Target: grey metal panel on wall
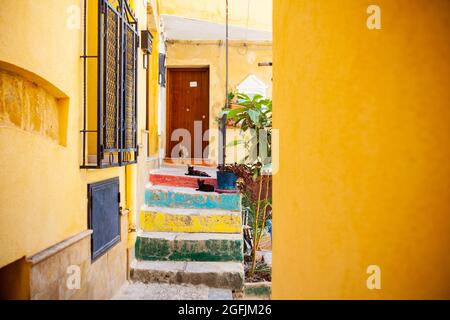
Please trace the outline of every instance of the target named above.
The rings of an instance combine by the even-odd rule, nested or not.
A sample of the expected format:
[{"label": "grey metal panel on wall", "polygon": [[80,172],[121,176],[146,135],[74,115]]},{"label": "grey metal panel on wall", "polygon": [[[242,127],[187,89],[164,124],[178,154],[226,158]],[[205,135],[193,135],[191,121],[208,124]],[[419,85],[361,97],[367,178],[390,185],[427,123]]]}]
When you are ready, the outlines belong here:
[{"label": "grey metal panel on wall", "polygon": [[119,177],[95,183],[88,185],[89,207],[89,228],[93,230],[91,241],[91,246],[92,260],[96,259],[105,253],[121,240],[120,209],[120,198]]}]

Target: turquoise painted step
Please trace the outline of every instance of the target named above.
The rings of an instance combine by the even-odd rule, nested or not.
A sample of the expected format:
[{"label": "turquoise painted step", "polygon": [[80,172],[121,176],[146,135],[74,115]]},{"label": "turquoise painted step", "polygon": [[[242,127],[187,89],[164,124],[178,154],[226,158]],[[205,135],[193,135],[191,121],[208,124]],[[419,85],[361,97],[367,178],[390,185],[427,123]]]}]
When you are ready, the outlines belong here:
[{"label": "turquoise painted step", "polygon": [[224,194],[200,192],[193,189],[162,186],[147,186],[145,193],[145,205],[152,207],[189,208],[214,209],[219,209],[237,211],[241,211],[241,198],[240,194]]},{"label": "turquoise painted step", "polygon": [[211,262],[226,261],[243,261],[243,239],[242,234],[226,234],[204,233],[191,234],[189,233],[165,233],[153,232],[147,233],[143,232],[139,232],[136,240],[135,253],[137,259],[145,261],[207,261]]}]

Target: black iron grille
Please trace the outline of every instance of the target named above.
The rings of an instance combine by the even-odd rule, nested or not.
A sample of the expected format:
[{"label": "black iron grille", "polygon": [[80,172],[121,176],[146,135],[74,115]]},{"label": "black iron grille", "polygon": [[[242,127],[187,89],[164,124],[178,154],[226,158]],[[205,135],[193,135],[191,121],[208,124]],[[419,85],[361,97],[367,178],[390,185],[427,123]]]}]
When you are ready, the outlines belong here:
[{"label": "black iron grille", "polygon": [[135,57],[136,35],[130,26],[126,26],[126,60],[125,83],[125,149],[132,149],[135,144],[135,123],[134,125],[135,111]]},{"label": "black iron grille", "polygon": [[[137,136],[137,63],[139,42],[138,29],[138,23],[126,0],[99,0],[97,1],[86,1],[84,16],[84,68],[84,125],[81,131],[83,142],[83,158],[82,168],[101,168],[126,165],[136,163],[138,155]],[[96,85],[88,81],[87,74],[87,64],[86,59],[96,58],[98,75],[97,80],[97,129],[88,128],[87,121],[87,88]],[[91,5],[98,5],[98,56],[88,55],[87,50],[87,44],[90,36],[87,32],[87,11],[91,9]],[[87,146],[95,140],[87,138],[88,134],[97,134],[97,140],[96,153],[97,157],[96,163],[92,163],[89,158],[92,154],[93,146]]]},{"label": "black iron grille", "polygon": [[119,92],[118,88],[119,80],[119,57],[118,36],[119,32],[118,17],[114,11],[109,7],[106,8],[106,21],[105,42],[107,51],[106,52],[106,61],[105,65],[106,71],[105,96],[106,102],[104,108],[105,119],[104,130],[104,138],[105,150],[117,151],[119,149],[118,132],[118,120]]}]

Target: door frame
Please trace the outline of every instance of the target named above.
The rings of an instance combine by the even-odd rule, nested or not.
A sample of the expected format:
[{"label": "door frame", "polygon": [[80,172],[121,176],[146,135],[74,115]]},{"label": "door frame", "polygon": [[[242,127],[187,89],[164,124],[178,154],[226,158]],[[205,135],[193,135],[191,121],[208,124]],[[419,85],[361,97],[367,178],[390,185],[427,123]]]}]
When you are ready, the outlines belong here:
[{"label": "door frame", "polygon": [[[211,110],[210,97],[211,83],[210,70],[210,66],[201,65],[203,66],[191,66],[187,67],[181,66],[167,66],[166,94],[166,127],[165,131],[166,135],[166,143],[164,153],[164,159],[170,161],[182,160],[180,159],[172,159],[169,150],[171,143],[170,139],[172,135],[168,133],[171,131],[172,122],[171,119],[171,80],[172,72],[181,70],[189,72],[190,71],[207,71],[208,85],[207,99],[208,103],[208,129],[210,129],[210,114]],[[210,160],[208,158],[204,159],[186,158],[190,163],[203,162]]]}]

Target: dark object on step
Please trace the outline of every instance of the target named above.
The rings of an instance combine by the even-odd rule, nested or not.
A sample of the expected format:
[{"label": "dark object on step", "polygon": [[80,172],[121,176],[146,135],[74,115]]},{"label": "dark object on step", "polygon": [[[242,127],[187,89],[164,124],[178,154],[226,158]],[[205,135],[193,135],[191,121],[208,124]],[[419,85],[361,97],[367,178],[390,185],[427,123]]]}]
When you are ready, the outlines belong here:
[{"label": "dark object on step", "polygon": [[197,191],[206,192],[213,192],[215,191],[215,187],[212,185],[207,184],[206,185],[205,180],[201,180],[199,179],[197,180],[199,188],[198,187]]},{"label": "dark object on step", "polygon": [[205,177],[209,177],[211,176],[206,173],[198,170],[195,170],[193,166],[188,166],[188,174],[187,172],[186,176],[194,176]]}]

